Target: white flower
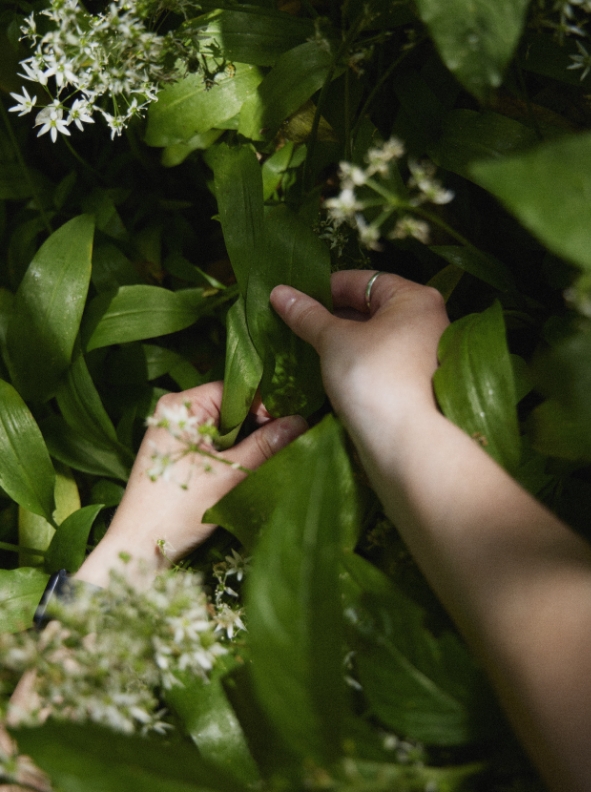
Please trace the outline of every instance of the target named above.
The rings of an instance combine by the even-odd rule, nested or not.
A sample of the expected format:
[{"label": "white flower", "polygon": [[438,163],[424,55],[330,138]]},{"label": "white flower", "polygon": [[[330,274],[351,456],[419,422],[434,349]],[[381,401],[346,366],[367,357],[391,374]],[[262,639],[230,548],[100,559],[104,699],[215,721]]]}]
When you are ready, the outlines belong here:
[{"label": "white flower", "polygon": [[401,158],[405,153],[404,144],[397,137],[392,137],[379,147],[369,149],[366,155],[366,160],[368,163],[368,175],[372,175],[376,173],[387,176],[389,172],[389,163],[393,160]]},{"label": "white flower", "polygon": [[58,132],[70,136],[70,133],[67,127],[69,123],[63,120],[63,107],[59,101],[55,100],[52,104],[48,106],[39,112],[36,117],[35,126],[42,126],[37,137],[49,132],[53,142],[57,141]]},{"label": "white flower", "polygon": [[22,88],[22,95],[10,92],[10,96],[17,100],[18,104],[10,108],[9,107],[9,112],[18,112],[19,116],[22,116],[30,112],[37,101],[37,95],[31,97],[25,87]]},{"label": "white flower", "polygon": [[366,223],[365,220],[361,214],[357,214],[355,217],[356,226],[358,231],[360,241],[368,248],[378,251],[383,248],[379,245],[380,232],[379,227]]},{"label": "white flower", "polygon": [[571,55],[569,56],[573,63],[566,68],[568,69],[583,69],[580,79],[584,80],[591,70],[591,56],[583,45],[579,41],[575,41],[576,45],[579,51],[579,55]]},{"label": "white flower", "polygon": [[94,119],[92,117],[92,106],[88,100],[82,99],[76,99],[72,105],[69,112],[68,119],[69,124],[73,122],[80,130],[84,130],[83,123],[94,123]]},{"label": "white flower", "polygon": [[389,234],[389,238],[394,239],[402,239],[411,236],[424,244],[428,244],[430,231],[429,226],[426,222],[415,218],[409,215],[405,215],[398,220],[393,231]]},{"label": "white flower", "polygon": [[359,211],[363,208],[363,204],[358,201],[352,188],[344,188],[337,197],[328,199],[324,202],[324,206],[328,209],[330,215],[336,223],[354,218],[355,213]]}]

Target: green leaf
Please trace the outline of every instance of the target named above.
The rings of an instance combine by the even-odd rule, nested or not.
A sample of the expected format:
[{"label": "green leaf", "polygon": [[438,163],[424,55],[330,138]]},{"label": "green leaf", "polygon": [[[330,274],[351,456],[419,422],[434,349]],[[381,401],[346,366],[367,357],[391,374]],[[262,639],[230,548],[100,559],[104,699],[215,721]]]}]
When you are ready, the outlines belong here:
[{"label": "green leaf", "polygon": [[247,606],[253,677],[257,696],[272,722],[289,746],[303,758],[323,764],[336,760],[340,753],[343,694],[340,596],[338,574],[338,560],[344,529],[341,518],[343,506],[335,474],[342,451],[342,432],[334,419],[328,417],[312,431],[316,441],[315,451],[297,472],[270,516],[256,549],[247,588]]},{"label": "green leaf", "polygon": [[[285,499],[289,500],[295,492],[300,500],[306,500],[308,486],[305,471],[311,459],[319,455],[324,445],[327,432],[336,431],[323,421],[315,428],[301,435],[251,474],[204,514],[205,521],[221,525],[235,535],[247,550],[251,553],[259,534]],[[357,541],[359,528],[357,495],[357,487],[347,452],[342,443],[333,446],[333,490],[341,507],[338,520],[342,528],[342,545],[352,549]]]},{"label": "green leaf", "polygon": [[455,322],[447,328],[441,339],[439,349],[440,366],[434,375],[434,386],[438,402],[446,416],[477,441],[498,462],[510,471],[514,471],[519,463],[520,453],[520,440],[516,409],[516,400],[512,366],[507,346],[502,308],[496,301],[489,309],[480,314],[471,314]]},{"label": "green leaf", "polygon": [[40,425],[51,456],[72,468],[92,475],[112,477],[126,481],[129,476],[129,466],[122,462],[120,453],[111,447],[103,446],[70,428],[66,422],[57,415],[44,420]]},{"label": "green leaf", "polygon": [[443,792],[466,792],[477,787],[470,787],[465,784],[484,772],[487,768],[485,763],[481,762],[443,767],[430,767],[419,763],[406,766],[404,764],[354,760],[349,760],[351,769],[355,774],[355,785],[349,789],[369,789],[373,792],[424,792],[431,789]]},{"label": "green leaf", "polygon": [[65,568],[71,574],[78,570],[85,558],[87,541],[95,518],[103,507],[103,503],[83,507],[66,518],[58,527],[46,553],[45,560],[45,568],[50,574]]},{"label": "green leaf", "polygon": [[325,399],[321,377],[319,359],[316,351],[293,333],[269,306],[269,295],[273,288],[280,283],[291,285],[315,298],[327,307],[331,307],[330,274],[330,254],[323,242],[284,205],[280,205],[266,216],[267,247],[265,255],[251,271],[248,283],[246,306],[247,323],[250,334],[264,367],[260,389],[263,402],[270,413],[276,416],[299,413],[306,416],[319,409]]},{"label": "green leaf", "polygon": [[129,736],[90,724],[57,723],[51,721],[39,728],[14,731],[20,749],[32,757],[37,765],[48,774],[61,792],[119,792],[123,789],[127,792],[200,792],[205,789],[214,792],[244,792],[245,788],[221,771],[203,761],[192,746],[178,743],[169,743],[137,736]]},{"label": "green leaf", "polygon": [[589,396],[591,384],[591,328],[587,322],[579,327],[578,331],[554,346],[551,351],[538,360],[533,369],[537,387],[549,398],[534,410],[531,417],[534,449],[544,454],[569,459],[591,459],[591,406]]},{"label": "green leaf", "polygon": [[44,401],[54,395],[62,375],[69,365],[80,324],[90,281],[94,222],[91,216],[83,215],[71,220],[51,235],[39,250],[31,262],[16,294],[7,334],[8,363],[13,383],[26,400]]},{"label": "green leaf", "polygon": [[45,518],[29,511],[21,506],[19,509],[18,522],[19,547],[22,548],[19,554],[19,561],[20,565],[37,566],[43,566],[42,556],[33,556],[23,548],[29,548],[45,552],[48,548],[58,526],[71,514],[80,508],[80,498],[77,485],[71,471],[62,465],[57,464],[54,494],[55,502],[55,509],[52,523],[48,522]]},{"label": "green leaf", "polygon": [[254,94],[264,75],[254,66],[234,62],[235,72],[232,74],[227,71],[216,77],[214,84],[208,90],[202,74],[193,74],[163,89],[158,95],[158,100],[150,105],[145,141],[150,146],[165,147],[190,140],[195,134],[201,134],[218,127],[224,122],[237,114],[246,100]]},{"label": "green leaf", "polygon": [[[238,429],[250,411],[262,374],[262,363],[249,335],[246,321],[244,298],[240,297],[228,312],[226,330],[227,332],[223,398],[221,407],[220,428],[224,447],[234,442]],[[225,436],[231,433],[231,438],[226,441]]]},{"label": "green leaf", "polygon": [[178,675],[182,685],[172,687],[166,694],[166,702],[182,721],[187,732],[196,744],[203,759],[221,768],[238,781],[251,784],[256,783],[259,779],[259,773],[247,746],[244,734],[235,713],[228,701],[220,678],[226,665],[223,661],[216,664],[212,678],[208,681],[186,674]]},{"label": "green leaf", "polygon": [[531,232],[553,251],[587,271],[591,271],[591,204],[588,199],[591,189],[591,132],[572,136],[568,136],[540,146],[529,152],[496,162],[475,163],[471,168],[475,181],[494,194],[520,221]]},{"label": "green leaf", "polygon": [[0,570],[0,633],[15,633],[29,628],[32,624],[33,616],[47,583],[48,575],[36,569],[23,567],[13,570]]},{"label": "green leaf", "polygon": [[450,264],[454,265],[496,288],[501,291],[506,292],[515,289],[515,282],[511,272],[503,263],[493,256],[474,249],[458,246],[431,246],[430,250],[443,258]]},{"label": "green leaf", "polygon": [[487,736],[496,729],[498,714],[483,673],[476,667],[467,650],[455,635],[446,632],[437,639],[425,627],[426,611],[406,596],[378,569],[357,555],[348,552],[343,560],[347,573],[344,578],[345,588],[345,614],[355,654],[355,663],[364,694],[373,713],[387,726],[407,737],[436,745],[458,745]]},{"label": "green leaf", "polygon": [[256,267],[265,249],[265,237],[263,207],[263,196],[261,170],[254,151],[250,146],[242,146],[234,148],[221,144],[210,151],[208,161],[214,172],[215,193],[226,247],[239,288],[241,296],[246,297],[248,277],[252,267]]},{"label": "green leaf", "polygon": [[188,23],[187,30],[199,25],[196,38],[201,41],[213,38],[227,60],[234,62],[245,63],[263,66],[272,66],[283,53],[305,42],[314,35],[314,24],[312,20],[294,16],[288,13],[254,5],[241,5],[239,9],[219,9],[196,19],[193,24]]},{"label": "green leaf", "polygon": [[504,71],[512,57],[522,32],[529,0],[442,0],[417,0],[417,7],[422,21],[426,24],[444,63],[466,89],[480,99],[484,99],[490,88],[496,88],[501,84]]},{"label": "green leaf", "polygon": [[90,336],[86,345],[87,351],[106,346],[151,338],[179,331],[191,325],[210,308],[201,289],[192,289],[185,292],[174,292],[160,287],[145,285],[130,285],[121,287],[115,294],[105,294],[98,297],[91,303],[85,327],[85,335]]},{"label": "green leaf", "polygon": [[51,521],[54,508],[54,497],[55,475],[43,437],[29,409],[14,388],[7,382],[0,380],[0,485],[13,500],[30,511],[42,516]]},{"label": "green leaf", "polygon": [[437,143],[429,147],[429,155],[437,165],[472,180],[471,164],[481,159],[501,160],[509,154],[532,147],[538,140],[535,131],[517,121],[490,111],[479,112],[466,109],[455,109],[445,115],[442,132],[438,138]]},{"label": "green leaf", "polygon": [[281,56],[272,70],[242,106],[238,131],[243,135],[254,140],[263,140],[273,137],[281,124],[294,113],[321,88],[329,74],[333,59],[331,50],[312,40],[290,50]]},{"label": "green leaf", "polygon": [[240,723],[251,753],[265,778],[276,779],[283,785],[287,776],[299,780],[301,775],[298,758],[280,736],[263,709],[256,695],[252,675],[252,663],[248,662],[234,667],[230,672],[223,677],[222,682],[227,697]]}]

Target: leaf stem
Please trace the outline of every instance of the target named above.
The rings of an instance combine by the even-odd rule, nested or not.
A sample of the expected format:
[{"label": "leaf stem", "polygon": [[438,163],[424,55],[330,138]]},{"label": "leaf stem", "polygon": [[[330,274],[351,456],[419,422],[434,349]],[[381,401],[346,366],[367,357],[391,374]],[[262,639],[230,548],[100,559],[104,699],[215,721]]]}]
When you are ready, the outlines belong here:
[{"label": "leaf stem", "polygon": [[18,162],[23,172],[24,177],[29,187],[32,196],[41,217],[43,224],[50,235],[54,232],[49,219],[44,209],[37,190],[28,168],[26,164],[6,110],[2,101],[0,101],[0,111],[6,131],[10,140]]},{"label": "leaf stem", "polygon": [[29,548],[24,546],[6,542],[0,540],[0,550],[25,554],[26,553],[44,558],[45,558],[46,554],[45,552],[32,548]]}]

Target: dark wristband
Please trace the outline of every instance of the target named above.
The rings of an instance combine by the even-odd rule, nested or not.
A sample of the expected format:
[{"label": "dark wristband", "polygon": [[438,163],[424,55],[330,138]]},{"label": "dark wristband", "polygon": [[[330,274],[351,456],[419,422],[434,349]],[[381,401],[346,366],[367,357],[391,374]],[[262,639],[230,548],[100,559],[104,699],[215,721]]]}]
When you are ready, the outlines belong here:
[{"label": "dark wristband", "polygon": [[50,610],[52,602],[58,601],[63,602],[71,601],[75,597],[76,591],[76,587],[81,585],[86,589],[90,589],[93,591],[101,591],[100,587],[79,581],[72,581],[69,575],[65,569],[62,569],[51,575],[33,617],[33,623],[37,630],[41,631],[52,618],[48,610]]}]

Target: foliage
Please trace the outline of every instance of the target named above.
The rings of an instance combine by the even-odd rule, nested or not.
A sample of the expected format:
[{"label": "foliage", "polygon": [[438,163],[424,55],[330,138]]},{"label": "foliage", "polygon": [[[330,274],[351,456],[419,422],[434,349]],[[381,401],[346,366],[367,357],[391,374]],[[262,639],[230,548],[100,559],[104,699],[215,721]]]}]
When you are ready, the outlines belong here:
[{"label": "foliage", "polygon": [[[329,272],[354,267],[394,271],[442,290],[453,322],[442,340],[435,389],[441,409],[537,497],[585,533],[590,513],[591,411],[589,407],[591,304],[589,188],[591,181],[588,41],[591,4],[583,0],[426,0],[203,2],[100,2],[2,0],[0,4],[0,535],[0,631],[8,636],[29,625],[49,572],[62,567],[73,572],[100,538],[119,500],[145,425],[160,395],[216,379],[226,380],[218,444],[226,447],[249,428],[247,413],[258,389],[272,414],[304,413],[313,427],[213,507],[208,518],[224,526],[187,561],[201,573],[230,651],[214,665],[209,683],[189,672],[165,697],[175,731],[164,738],[115,735],[103,726],[55,722],[17,734],[20,744],[51,777],[56,789],[228,790],[252,787],[291,789],[326,787],[347,790],[492,790],[541,788],[501,717],[485,679],[388,523],[324,398],[316,353],[287,331],[267,304],[273,285],[289,282],[330,306]],[[243,545],[254,558],[247,575],[237,553]],[[236,602],[221,618],[222,594]]]}]

